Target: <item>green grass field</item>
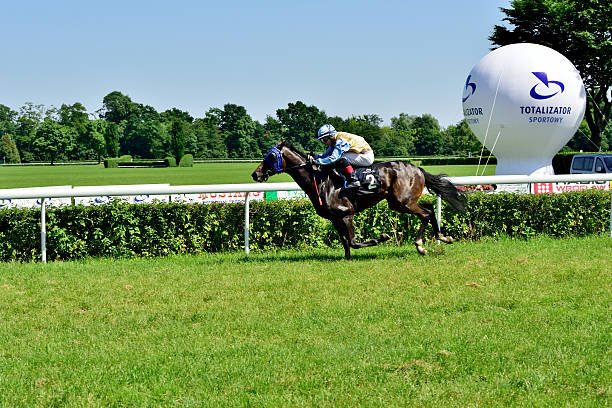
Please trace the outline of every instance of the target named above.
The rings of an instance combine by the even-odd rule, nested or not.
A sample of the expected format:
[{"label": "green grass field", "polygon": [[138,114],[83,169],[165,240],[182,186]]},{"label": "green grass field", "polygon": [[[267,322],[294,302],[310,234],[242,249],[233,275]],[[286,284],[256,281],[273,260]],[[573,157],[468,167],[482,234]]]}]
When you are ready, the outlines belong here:
[{"label": "green grass field", "polygon": [[[256,167],[257,163],[237,163],[196,163],[192,168],[116,168],[106,169],[101,165],[24,166],[0,166],[0,188],[44,187],[42,186],[71,185],[75,186],[166,183],[176,185],[253,183],[250,175]],[[433,173],[444,173],[454,176],[475,175],[476,166],[464,165],[455,166],[425,166],[425,169]],[[269,182],[282,182],[293,181],[285,173],[272,177]],[[495,166],[488,166],[485,175],[494,174]]]},{"label": "green grass field", "polygon": [[245,255],[240,253],[133,260],[95,260],[41,264],[0,264],[0,407],[179,406],[199,407],[254,406],[370,407],[563,406],[597,407],[610,405],[611,365],[610,263],[612,246],[609,236],[582,239],[467,242],[433,248],[429,257],[418,257],[412,247],[383,246],[355,251],[355,260],[347,263],[334,251],[295,251]]}]

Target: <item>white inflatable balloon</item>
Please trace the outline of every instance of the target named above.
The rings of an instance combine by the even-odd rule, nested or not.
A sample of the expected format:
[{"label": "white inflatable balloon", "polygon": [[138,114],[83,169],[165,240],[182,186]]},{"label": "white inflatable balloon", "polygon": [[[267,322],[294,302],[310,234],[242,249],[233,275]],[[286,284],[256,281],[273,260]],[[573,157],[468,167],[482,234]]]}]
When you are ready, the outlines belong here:
[{"label": "white inflatable balloon", "polygon": [[504,46],[489,53],[476,64],[467,77],[462,95],[464,115],[471,129],[482,143],[496,156],[498,161],[496,174],[554,174],[552,167],[552,158],[572,137],[581,123],[586,107],[585,89],[579,73],[572,63],[561,54],[545,46],[527,43]]}]

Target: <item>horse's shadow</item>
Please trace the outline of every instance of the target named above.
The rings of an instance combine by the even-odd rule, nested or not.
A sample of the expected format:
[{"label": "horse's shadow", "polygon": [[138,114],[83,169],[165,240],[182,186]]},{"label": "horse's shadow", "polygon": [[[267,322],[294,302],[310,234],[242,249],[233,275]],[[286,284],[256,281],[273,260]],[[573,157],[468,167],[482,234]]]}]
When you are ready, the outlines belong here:
[{"label": "horse's shadow", "polygon": [[[238,261],[244,263],[251,264],[275,262],[292,262],[296,263],[309,262],[346,262],[345,257],[326,252],[323,250],[311,250],[300,252],[255,252],[248,254],[244,254]],[[351,262],[355,262],[377,260],[402,259],[418,259],[422,257],[416,253],[409,251],[407,246],[398,246],[396,247],[389,247],[384,250],[361,252],[356,253],[351,257]],[[445,253],[444,247],[433,244],[428,255],[435,257]]]}]

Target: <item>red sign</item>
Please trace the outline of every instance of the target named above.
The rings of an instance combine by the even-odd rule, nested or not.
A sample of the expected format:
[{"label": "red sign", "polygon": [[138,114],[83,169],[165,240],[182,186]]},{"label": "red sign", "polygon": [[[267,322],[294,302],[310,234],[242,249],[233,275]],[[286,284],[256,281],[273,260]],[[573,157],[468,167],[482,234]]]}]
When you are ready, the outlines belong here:
[{"label": "red sign", "polygon": [[579,183],[575,182],[560,182],[558,183],[531,183],[531,189],[533,194],[547,194],[568,192],[575,191],[581,191],[590,189],[609,190],[610,186],[608,182],[583,182]]}]

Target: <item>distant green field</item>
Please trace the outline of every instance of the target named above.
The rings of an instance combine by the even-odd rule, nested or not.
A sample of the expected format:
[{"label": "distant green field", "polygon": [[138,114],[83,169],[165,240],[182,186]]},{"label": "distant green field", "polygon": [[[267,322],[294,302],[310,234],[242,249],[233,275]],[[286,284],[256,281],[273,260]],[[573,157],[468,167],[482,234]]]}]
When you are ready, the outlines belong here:
[{"label": "distant green field", "polygon": [[0,407],[488,407],[606,407],[611,401],[611,320],[610,237],[602,236],[562,240],[540,238],[528,241],[502,241],[465,242],[433,248],[428,257],[419,257],[412,248],[387,245],[356,251],[354,260],[348,263],[334,250],[281,251],[256,254],[232,253],[135,260],[107,259],[48,263],[0,264]]},{"label": "distant green field", "polygon": [[[237,162],[235,163],[196,163],[194,167],[156,168],[116,168],[106,169],[101,165],[21,166],[0,166],[0,188],[13,188],[67,185],[80,186],[134,184],[159,184],[184,185],[217,184],[252,183],[250,175],[258,163],[249,163]],[[434,173],[445,173],[451,176],[457,176],[476,175],[476,166],[468,165],[455,165],[451,166],[423,166],[428,171]],[[269,182],[282,182],[293,181],[285,173],[272,177]],[[485,175],[494,174],[495,166],[488,166]]]}]

